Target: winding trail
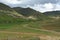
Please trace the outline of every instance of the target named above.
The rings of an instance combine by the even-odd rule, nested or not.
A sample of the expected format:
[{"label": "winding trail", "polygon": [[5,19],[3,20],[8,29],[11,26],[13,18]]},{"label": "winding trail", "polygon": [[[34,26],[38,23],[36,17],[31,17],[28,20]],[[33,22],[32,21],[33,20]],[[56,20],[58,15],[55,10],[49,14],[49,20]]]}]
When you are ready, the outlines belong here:
[{"label": "winding trail", "polygon": [[37,34],[35,33],[29,33],[21,32],[17,32],[5,31],[0,31],[0,33],[7,33],[18,34]]},{"label": "winding trail", "polygon": [[[4,31],[0,31],[0,33],[9,33],[7,35],[12,33],[13,34],[18,34],[22,36],[20,37],[24,37],[23,36],[23,34],[28,35],[32,35],[34,37],[38,37],[43,40],[43,39],[48,40],[57,40],[55,39],[59,40],[60,38],[60,36],[52,36],[41,34],[32,33],[28,33],[18,32],[14,32]],[[14,38],[15,40],[16,38],[14,36]],[[20,40],[18,38],[16,39],[18,40]],[[17,37],[19,37],[20,36],[15,36]],[[10,39],[12,39],[11,37]],[[9,36],[8,35],[8,37],[9,37]],[[3,37],[3,39],[4,39],[4,38]],[[22,34],[22,35],[21,35],[21,34]]]},{"label": "winding trail", "polygon": [[29,27],[26,25],[28,24],[24,25],[25,28],[37,30],[49,32],[56,34],[59,34],[60,36],[60,32],[53,31],[49,30],[41,29]]},{"label": "winding trail", "polygon": [[[53,35],[49,35],[36,33],[33,33],[29,32],[31,33],[27,32],[18,32],[6,31],[0,31],[0,33],[3,33],[9,35],[7,34],[17,34],[22,35],[23,38],[24,33],[26,35],[30,35],[28,36],[32,35],[34,37],[38,37],[43,40],[43,39],[48,40],[60,40],[60,36]],[[43,31],[49,32],[60,35],[60,32],[50,31],[51,30],[39,29],[35,28],[27,27],[27,25],[22,26],[29,29],[30,29]],[[9,37],[10,36],[8,36],[8,37]],[[12,39],[12,38],[11,37],[11,39]]]}]

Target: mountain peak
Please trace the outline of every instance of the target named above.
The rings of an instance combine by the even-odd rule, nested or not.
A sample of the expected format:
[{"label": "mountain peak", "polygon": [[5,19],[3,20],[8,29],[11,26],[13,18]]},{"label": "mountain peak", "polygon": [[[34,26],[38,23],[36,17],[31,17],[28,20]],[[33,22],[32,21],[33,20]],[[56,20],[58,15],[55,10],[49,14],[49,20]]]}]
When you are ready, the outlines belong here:
[{"label": "mountain peak", "polygon": [[0,10],[10,10],[11,12],[11,8],[9,6],[2,3],[0,3]]},{"label": "mountain peak", "polygon": [[8,5],[1,3],[0,2],[0,7],[6,7],[4,6],[9,7]]},{"label": "mountain peak", "polygon": [[29,8],[26,8],[16,7],[12,9],[14,9],[14,10],[21,14],[25,16],[29,16],[34,15],[34,16],[39,14],[41,13],[33,9],[28,7]]}]

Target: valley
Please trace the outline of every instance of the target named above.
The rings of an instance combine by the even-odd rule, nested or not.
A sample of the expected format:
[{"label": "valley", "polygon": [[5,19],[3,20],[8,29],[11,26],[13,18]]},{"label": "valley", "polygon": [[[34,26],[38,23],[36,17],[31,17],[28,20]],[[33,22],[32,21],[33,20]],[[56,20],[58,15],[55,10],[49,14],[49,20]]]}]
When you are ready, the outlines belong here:
[{"label": "valley", "polygon": [[[4,4],[0,3],[0,40],[60,40],[60,18],[58,18],[57,20],[58,15],[60,17],[60,11],[55,11],[42,13],[37,11],[30,8],[22,8],[18,7],[12,8]],[[56,18],[51,18],[54,17]]]}]

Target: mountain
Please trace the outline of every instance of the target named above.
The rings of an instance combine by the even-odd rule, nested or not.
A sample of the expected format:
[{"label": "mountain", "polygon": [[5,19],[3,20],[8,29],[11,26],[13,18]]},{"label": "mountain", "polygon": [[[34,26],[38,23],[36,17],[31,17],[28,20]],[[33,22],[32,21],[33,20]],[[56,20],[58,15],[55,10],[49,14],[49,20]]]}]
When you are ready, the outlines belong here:
[{"label": "mountain", "polygon": [[[58,12],[53,13],[55,12],[48,12],[42,13],[33,9],[28,7],[28,8],[15,7],[13,8],[9,7],[9,6],[2,3],[0,3],[0,12],[7,14],[9,16],[11,16],[15,18],[19,18],[30,19],[38,19],[43,20],[41,19],[45,20],[47,18],[48,19],[49,14],[50,15],[54,15],[52,14],[56,15],[57,13]],[[48,16],[46,16],[47,14]]]},{"label": "mountain", "polygon": [[44,15],[49,16],[60,16],[60,11],[50,11],[43,13]]},{"label": "mountain", "polygon": [[25,16],[37,16],[41,15],[41,13],[35,10],[28,7],[29,8],[25,8],[17,7],[12,8],[17,12],[20,13]]},{"label": "mountain", "polygon": [[9,6],[2,3],[0,3],[0,10],[4,10],[9,11],[7,10],[12,11],[11,7],[9,7]]},{"label": "mountain", "polygon": [[19,14],[13,9],[7,5],[6,5],[2,3],[0,3],[0,23],[10,23],[15,22],[21,20],[22,22],[23,18],[23,15]]},{"label": "mountain", "polygon": [[24,15],[19,14],[13,9],[7,5],[6,5],[2,3],[0,3],[0,12],[6,13],[7,15],[12,16],[17,18],[18,17],[22,17]]},{"label": "mountain", "polygon": [[[57,32],[60,32],[60,19],[57,20],[55,20],[56,19],[52,20],[52,19],[50,19],[48,16],[50,16],[50,14],[48,14],[49,12],[46,13],[42,13],[37,11],[30,8],[20,8],[20,7],[11,8],[11,7],[9,7],[10,6],[0,3],[0,38],[1,40],[8,40],[8,39],[11,39],[11,40],[39,40],[42,39],[42,40],[50,40],[51,37],[51,40],[55,39],[56,38],[56,40],[60,39],[60,33]],[[52,14],[55,13],[54,15],[56,15],[57,14],[57,12],[56,13],[55,12],[50,12],[51,14],[53,16]],[[38,20],[34,20],[38,18]],[[33,21],[32,19],[34,19]],[[55,31],[57,31],[56,33]],[[59,13],[60,16],[60,13]],[[47,14],[48,14],[48,15]],[[46,15],[47,15],[47,16]],[[51,30],[51,31],[50,31]]]},{"label": "mountain", "polygon": [[47,17],[45,16],[40,12],[28,7],[29,8],[24,8],[18,7],[14,7],[13,9],[20,14],[21,14],[29,19],[43,19],[43,17]]}]

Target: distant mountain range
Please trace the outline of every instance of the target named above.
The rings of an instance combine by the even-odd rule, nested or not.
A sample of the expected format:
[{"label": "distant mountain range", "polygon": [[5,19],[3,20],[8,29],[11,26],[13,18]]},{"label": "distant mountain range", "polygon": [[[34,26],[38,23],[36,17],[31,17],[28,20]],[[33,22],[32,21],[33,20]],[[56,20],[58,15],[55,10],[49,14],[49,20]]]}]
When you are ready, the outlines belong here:
[{"label": "distant mountain range", "polygon": [[[28,24],[27,27],[32,27],[32,29],[39,28],[41,27],[42,29],[52,29],[53,30],[54,29],[55,30],[55,28],[58,29],[60,31],[60,11],[49,11],[49,12],[42,13],[33,9],[29,8],[14,7],[14,8],[9,7],[10,6],[0,3],[0,24],[6,24],[9,23],[10,24],[10,23],[13,23],[13,24],[16,23],[17,24],[19,23],[19,25],[21,24],[24,24],[21,27],[24,26],[25,29],[26,24]],[[15,26],[16,28],[17,26],[20,28],[20,26],[17,25],[17,26]],[[24,25],[25,25],[25,26]],[[44,32],[45,32],[45,31]]]},{"label": "distant mountain range", "polygon": [[30,17],[31,19],[32,16],[38,18],[42,18],[44,15],[44,17],[49,16],[60,16],[60,11],[51,11],[43,13],[40,12],[30,8],[29,7],[27,8],[16,7],[12,8],[7,5],[6,5],[2,3],[0,3],[0,12],[4,12],[11,16],[16,17]]},{"label": "distant mountain range", "polygon": [[44,15],[49,16],[60,16],[60,11],[50,11],[43,13]]},{"label": "distant mountain range", "polygon": [[40,12],[37,11],[30,8],[26,8],[16,7],[12,9],[16,10],[15,11],[25,16],[33,16],[31,15],[36,16],[40,15]]},{"label": "distant mountain range", "polygon": [[31,18],[40,17],[41,13],[37,11],[30,8],[26,8],[16,7],[12,8],[7,5],[0,3],[0,12],[4,12],[11,16],[16,17],[27,18]]}]

